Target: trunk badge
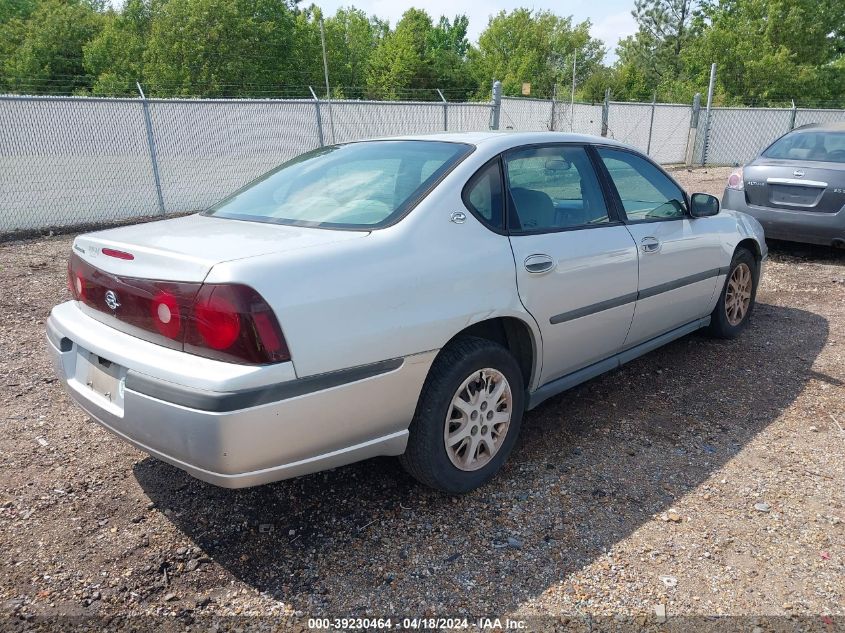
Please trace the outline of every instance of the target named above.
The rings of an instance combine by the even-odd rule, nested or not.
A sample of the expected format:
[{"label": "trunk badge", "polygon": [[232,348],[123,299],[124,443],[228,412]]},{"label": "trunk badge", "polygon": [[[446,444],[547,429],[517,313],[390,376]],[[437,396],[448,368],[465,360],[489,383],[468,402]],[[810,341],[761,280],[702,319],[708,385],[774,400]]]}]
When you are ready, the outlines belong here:
[{"label": "trunk badge", "polygon": [[108,290],[105,294],[105,302],[108,307],[113,311],[122,305],[121,304],[116,293],[112,290]]},{"label": "trunk badge", "polygon": [[795,171],[794,169],[793,175],[796,177],[802,177],[806,174],[805,173],[803,170],[797,169]]}]

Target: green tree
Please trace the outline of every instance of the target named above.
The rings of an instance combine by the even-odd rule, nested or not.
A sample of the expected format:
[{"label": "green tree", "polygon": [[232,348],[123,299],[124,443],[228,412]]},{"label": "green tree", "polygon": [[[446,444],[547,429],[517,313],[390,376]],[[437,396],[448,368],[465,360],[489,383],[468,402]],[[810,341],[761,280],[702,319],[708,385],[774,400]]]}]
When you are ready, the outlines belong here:
[{"label": "green tree", "polygon": [[14,19],[26,19],[33,12],[36,7],[36,0],[2,0],[0,3],[0,24],[4,24]]},{"label": "green tree", "polygon": [[699,85],[706,86],[710,63],[718,63],[717,86],[720,100],[732,103],[784,103],[793,98],[797,101],[840,100],[845,99],[845,74],[842,69],[845,52],[845,4],[840,0],[722,0],[703,4],[701,19],[701,36],[689,45],[683,54],[687,71],[691,77],[697,77]]},{"label": "green tree", "polygon": [[153,93],[160,96],[264,96],[290,80],[293,65],[294,16],[291,4],[285,0],[165,0],[154,11],[150,36],[144,56],[144,78]]},{"label": "green tree", "polygon": [[555,83],[567,85],[571,82],[572,63],[577,51],[576,80],[579,84],[600,68],[605,52],[602,42],[589,35],[590,21],[573,25],[572,17],[560,17],[548,11],[533,12],[527,9],[517,9],[509,13],[503,11],[491,18],[486,29],[479,37],[478,46],[470,51],[470,59],[480,96],[485,97],[489,94],[491,82],[497,79],[502,82],[504,94],[521,94],[522,83],[530,83],[534,94],[549,95]]},{"label": "green tree", "polygon": [[367,79],[367,87],[369,95],[376,98],[397,99],[407,95],[407,90],[412,87],[421,88],[431,87],[432,78],[426,54],[430,35],[433,28],[431,17],[425,11],[412,8],[405,12],[394,30],[386,35],[371,56]]},{"label": "green tree", "polygon": [[618,47],[618,54],[622,66],[633,66],[645,79],[650,88],[656,88],[659,84],[675,80],[682,72],[682,62],[681,53],[695,35],[694,23],[699,13],[699,0],[635,0],[635,7],[632,14],[638,24],[638,30],[636,34],[622,40]]},{"label": "green tree", "polygon": [[[334,16],[324,18],[327,58],[331,85],[334,96],[361,96],[367,79],[370,57],[387,30],[386,24],[375,18],[369,18],[364,12],[354,8],[339,8]],[[323,17],[320,8],[314,5],[304,10],[297,10],[295,33],[296,78],[303,86],[310,85],[317,90],[324,85],[324,75],[319,20]]]},{"label": "green tree", "polygon": [[109,11],[105,17],[105,24],[101,32],[83,47],[84,57],[84,64],[86,71],[95,77],[92,92],[97,95],[115,95],[136,94],[136,82],[143,81],[143,59],[151,28],[152,14],[149,0],[127,0],[120,12]]},{"label": "green tree", "polygon": [[91,84],[91,78],[86,72],[83,65],[83,45],[97,34],[102,25],[102,16],[97,10],[101,5],[79,0],[41,0],[25,18],[15,17],[3,24],[0,30],[0,60],[2,64],[2,74],[0,80],[5,89],[25,93],[64,94],[87,91]]}]

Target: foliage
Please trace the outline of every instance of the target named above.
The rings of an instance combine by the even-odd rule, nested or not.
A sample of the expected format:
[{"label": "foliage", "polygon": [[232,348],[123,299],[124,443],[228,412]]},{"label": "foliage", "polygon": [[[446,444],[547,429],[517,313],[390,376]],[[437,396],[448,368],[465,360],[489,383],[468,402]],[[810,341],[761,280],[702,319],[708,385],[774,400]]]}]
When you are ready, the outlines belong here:
[{"label": "foliage", "polygon": [[0,84],[4,89],[25,93],[54,92],[69,94],[85,89],[91,83],[83,66],[83,45],[97,35],[103,23],[103,14],[97,10],[101,6],[79,0],[39,0],[33,9],[23,2],[16,3],[15,16],[0,25],[0,62],[2,69]]},{"label": "foliage", "polygon": [[294,67],[291,58],[294,37],[294,17],[291,5],[285,0],[165,0],[155,10],[147,48],[144,55],[144,81],[160,96],[262,96],[262,90],[288,76]]},{"label": "foliage", "polygon": [[618,61],[612,66],[604,66],[605,45],[590,35],[591,22],[574,23],[572,18],[522,8],[492,16],[474,47],[468,40],[468,18],[464,15],[434,17],[420,8],[409,8],[395,26],[352,7],[338,9],[334,15],[326,15],[316,6],[299,5],[300,0],[83,0],[0,0],[0,90],[24,93],[118,95],[137,95],[136,81],[152,96],[233,97],[310,97],[309,85],[321,96],[325,91],[321,29],[323,25],[330,82],[334,97],[389,99],[439,99],[437,88],[450,100],[488,99],[492,81],[502,80],[505,95],[521,95],[523,83],[530,83],[532,96],[569,95],[574,59],[578,99],[600,101],[609,87],[613,100],[650,100],[656,92],[659,101],[689,102],[696,92],[706,92],[711,62],[718,63],[716,103],[783,104],[794,98],[801,104],[845,102],[845,2],[841,0],[631,0],[638,31],[618,44]]},{"label": "foliage", "polygon": [[466,55],[469,45],[466,36],[469,19],[462,15],[456,16],[452,21],[442,16],[436,26],[426,11],[412,8],[405,12],[393,31],[385,35],[372,55],[367,80],[367,92],[370,97],[395,99],[408,96],[411,88],[424,92],[413,96],[419,99],[438,99],[435,89],[439,88],[451,94],[459,93],[464,97],[475,88],[467,68]]},{"label": "foliage", "polygon": [[723,0],[719,3],[709,2],[704,5],[699,27],[700,35],[683,54],[688,74],[702,81],[712,61],[718,64],[718,93],[722,102],[763,104],[789,102],[792,98],[807,100],[842,100],[845,95],[845,74],[843,68],[845,49],[845,4],[840,0]]},{"label": "foliage", "polygon": [[141,81],[143,77],[143,60],[147,41],[151,29],[152,13],[149,0],[127,0],[121,12],[109,11],[105,16],[105,23],[100,33],[83,47],[85,70],[95,77],[92,88],[92,93],[99,96],[136,95],[136,82]]},{"label": "foliage", "polygon": [[548,11],[533,12],[526,9],[517,9],[509,13],[502,11],[490,19],[487,27],[479,38],[478,48],[471,51],[470,58],[480,94],[488,94],[491,83],[497,79],[502,82],[504,95],[521,95],[522,83],[531,83],[532,94],[549,96],[555,84],[568,85],[571,81],[573,59],[577,50],[576,79],[579,83],[598,70],[605,53],[602,43],[589,35],[590,22],[586,21],[573,26],[572,17],[560,17]]}]

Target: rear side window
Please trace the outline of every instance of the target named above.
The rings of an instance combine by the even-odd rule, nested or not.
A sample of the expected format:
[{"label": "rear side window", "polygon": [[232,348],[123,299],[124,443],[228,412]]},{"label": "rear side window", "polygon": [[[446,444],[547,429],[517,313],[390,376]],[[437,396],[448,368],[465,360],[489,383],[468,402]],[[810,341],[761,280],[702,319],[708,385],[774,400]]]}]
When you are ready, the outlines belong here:
[{"label": "rear side window", "polygon": [[467,185],[463,195],[465,204],[486,224],[492,228],[499,230],[504,229],[504,216],[503,193],[500,164],[497,159],[484,167],[475,174]]},{"label": "rear side window", "polygon": [[610,219],[598,180],[586,151],[582,146],[553,145],[520,149],[506,153],[506,171],[512,212],[509,216],[509,228],[515,232],[531,232],[562,229],[608,223]]},{"label": "rear side window", "polygon": [[628,219],[632,221],[644,221],[680,218],[686,216],[686,205],[684,193],[664,172],[649,161],[629,152],[605,148],[598,148],[598,152],[617,190]]},{"label": "rear side window", "polygon": [[812,161],[845,163],[845,133],[818,131],[804,131],[788,134],[774,142],[762,155],[768,158],[793,160],[798,161]]}]

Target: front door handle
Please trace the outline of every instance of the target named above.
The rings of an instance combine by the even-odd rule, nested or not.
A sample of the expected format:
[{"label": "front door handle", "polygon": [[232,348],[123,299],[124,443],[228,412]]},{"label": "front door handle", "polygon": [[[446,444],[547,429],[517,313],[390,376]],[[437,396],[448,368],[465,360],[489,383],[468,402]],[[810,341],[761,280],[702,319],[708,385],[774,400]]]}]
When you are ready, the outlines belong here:
[{"label": "front door handle", "polygon": [[652,236],[648,236],[641,240],[641,250],[645,253],[655,253],[659,251],[661,247],[660,241],[656,238]]},{"label": "front door handle", "polygon": [[551,256],[544,254],[534,254],[527,257],[524,262],[525,269],[530,273],[537,274],[548,272],[554,267],[554,261]]}]

